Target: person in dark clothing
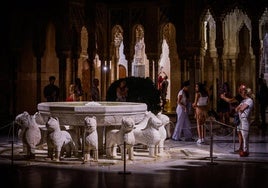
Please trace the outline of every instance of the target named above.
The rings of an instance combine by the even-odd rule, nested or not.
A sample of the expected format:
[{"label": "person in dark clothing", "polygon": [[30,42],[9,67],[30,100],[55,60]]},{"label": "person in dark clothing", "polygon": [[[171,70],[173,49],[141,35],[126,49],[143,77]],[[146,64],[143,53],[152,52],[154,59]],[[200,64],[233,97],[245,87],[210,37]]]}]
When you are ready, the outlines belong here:
[{"label": "person in dark clothing", "polygon": [[162,110],[165,111],[165,106],[167,101],[166,100],[167,92],[169,83],[167,79],[168,79],[168,76],[165,76],[164,79],[161,84],[161,92],[160,90],[161,94],[162,106]]},{"label": "person in dark clothing", "polygon": [[94,77],[91,89],[91,97],[92,101],[100,101],[100,92],[98,86],[99,88],[99,79],[95,78]]},{"label": "person in dark clothing", "polygon": [[81,80],[80,78],[76,78],[75,81],[75,86],[74,91],[75,97],[75,101],[82,101],[83,99],[83,92]]},{"label": "person in dark clothing", "polygon": [[[220,120],[222,123],[229,124],[230,116],[230,104],[221,98],[219,96],[217,103],[217,111],[219,115]],[[232,96],[230,88],[228,83],[226,82],[224,82],[222,86],[219,89],[219,93],[222,94],[224,93],[225,97],[230,98],[232,98]]]},{"label": "person in dark clothing", "polygon": [[46,97],[47,102],[54,102],[59,100],[59,87],[54,84],[56,79],[55,76],[50,76],[49,79],[49,84],[44,87],[44,91],[43,91],[45,99]]}]

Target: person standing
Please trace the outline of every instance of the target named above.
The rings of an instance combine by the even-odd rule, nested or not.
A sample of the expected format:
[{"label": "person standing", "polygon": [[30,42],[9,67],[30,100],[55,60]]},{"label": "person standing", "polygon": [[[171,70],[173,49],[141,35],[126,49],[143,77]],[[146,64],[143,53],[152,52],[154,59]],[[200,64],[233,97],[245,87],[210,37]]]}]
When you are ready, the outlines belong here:
[{"label": "person standing", "polygon": [[71,102],[71,101],[75,101],[75,95],[74,91],[75,89],[75,85],[74,84],[70,84],[69,89],[69,94],[67,98],[66,97],[66,101]]},{"label": "person standing", "polygon": [[56,80],[55,76],[50,76],[49,79],[49,84],[44,87],[43,93],[45,98],[46,98],[47,102],[55,102],[59,100],[59,87],[55,85],[55,80]]},{"label": "person standing", "polygon": [[242,95],[243,99],[241,103],[237,106],[235,110],[239,113],[240,124],[239,124],[238,128],[241,132],[243,141],[243,147],[239,154],[242,157],[247,157],[249,154],[249,126],[250,128],[249,117],[250,113],[253,107],[253,105],[252,92],[250,88],[245,88],[247,89],[243,90]]},{"label": "person standing", "polygon": [[206,121],[208,109],[208,105],[209,99],[208,93],[206,89],[203,84],[199,82],[195,86],[195,92],[196,90],[195,96],[195,100],[193,104],[192,105],[195,110],[195,116],[197,123],[197,129],[198,137],[197,144],[204,144],[205,142],[205,131],[206,131],[204,126]]},{"label": "person standing", "polygon": [[161,92],[160,90],[162,105],[162,111],[165,111],[166,99],[169,82],[168,81],[168,76],[166,76],[168,75],[164,76],[164,79],[161,84]]},{"label": "person standing", "polygon": [[[218,97],[217,107],[217,111],[219,115],[220,121],[221,122],[226,124],[230,124],[230,104],[226,101],[221,98],[222,97]],[[228,83],[226,82],[225,81],[219,89],[219,94],[220,94],[224,93],[227,98],[232,98],[232,94]]]},{"label": "person standing", "polygon": [[83,93],[82,84],[80,78],[76,78],[75,81],[75,86],[74,91],[75,97],[75,101],[82,101],[83,97]]},{"label": "person standing", "polygon": [[[246,88],[247,87],[243,84],[240,84],[239,88],[238,89],[238,94],[234,97],[230,98],[226,97],[224,93],[220,95],[220,97],[231,104],[231,105],[234,109],[241,103],[243,99],[242,94]],[[238,153],[243,150],[243,140],[242,135],[240,129],[236,129],[237,131],[238,138],[239,144],[239,149],[234,152]]]},{"label": "person standing", "polygon": [[99,79],[95,78],[94,77],[91,89],[91,97],[92,101],[100,101],[100,94],[98,86],[99,86]]},{"label": "person standing", "polygon": [[178,141],[182,141],[182,132],[184,136],[185,137],[185,141],[191,141],[192,139],[192,133],[190,127],[190,121],[188,116],[189,110],[188,105],[189,107],[189,93],[188,88],[189,90],[190,83],[189,81],[185,81],[184,83],[183,81],[182,89],[178,92],[177,99],[177,105],[176,109],[177,117],[176,125],[172,136],[172,139]]},{"label": "person standing", "polygon": [[117,95],[116,101],[125,102],[126,102],[126,100],[128,93],[128,88],[126,82],[126,80],[122,80],[119,84],[119,85],[116,90],[116,97]]},{"label": "person standing", "polygon": [[165,68],[162,66],[161,65],[160,70],[158,74],[157,87],[159,91],[161,91],[162,83],[164,79],[165,75],[166,77],[167,75],[164,71],[163,69]]}]

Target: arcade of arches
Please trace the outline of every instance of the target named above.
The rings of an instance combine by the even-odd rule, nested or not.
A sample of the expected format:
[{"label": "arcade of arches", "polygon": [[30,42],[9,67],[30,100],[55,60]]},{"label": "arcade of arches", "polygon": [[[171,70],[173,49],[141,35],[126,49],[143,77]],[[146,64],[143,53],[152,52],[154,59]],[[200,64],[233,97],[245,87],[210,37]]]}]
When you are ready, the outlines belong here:
[{"label": "arcade of arches", "polygon": [[[93,78],[98,78],[100,82],[101,99],[105,100],[106,91],[112,82],[121,78],[132,76],[141,77],[150,77],[157,85],[158,77],[164,74],[168,76],[169,85],[167,98],[169,111],[175,111],[177,95],[183,81],[188,80],[193,84],[197,82],[206,82],[208,87],[212,86],[213,97],[217,96],[217,86],[221,83],[226,82],[230,84],[232,92],[236,93],[238,84],[244,82],[256,92],[258,88],[257,79],[262,72],[268,80],[268,5],[267,1],[258,1],[253,6],[252,1],[225,0],[205,1],[183,0],[178,6],[176,1],[136,1],[126,2],[94,0],[88,2],[81,0],[71,0],[67,2],[61,1],[57,2],[51,1],[46,4],[39,5],[35,2],[31,2],[31,6],[13,6],[12,11],[1,13],[7,15],[8,19],[4,21],[7,26],[6,30],[1,31],[1,87],[7,90],[0,92],[1,107],[0,111],[1,116],[17,114],[25,110],[34,113],[39,102],[45,101],[43,94],[43,89],[50,75],[56,76],[56,83],[60,88],[60,100],[64,101],[68,93],[68,87],[77,77],[81,78],[84,91],[83,100],[91,100],[90,89]],[[212,105],[215,110],[217,97],[214,97]],[[191,87],[191,93],[195,92]]]}]

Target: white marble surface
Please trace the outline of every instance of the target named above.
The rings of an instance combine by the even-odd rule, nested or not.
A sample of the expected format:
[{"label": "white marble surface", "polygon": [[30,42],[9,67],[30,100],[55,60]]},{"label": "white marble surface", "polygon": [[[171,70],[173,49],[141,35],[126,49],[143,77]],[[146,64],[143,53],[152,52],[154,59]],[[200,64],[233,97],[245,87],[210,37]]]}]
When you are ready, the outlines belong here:
[{"label": "white marble surface", "polygon": [[58,117],[62,125],[70,125],[77,126],[84,125],[84,118],[87,116],[96,116],[97,120],[97,126],[121,125],[122,117],[128,116],[133,118],[136,123],[140,122],[144,117],[147,110],[147,106],[145,103],[123,102],[97,102],[101,105],[90,105],[89,101],[82,101],[80,102],[47,102],[39,103],[37,107],[39,112],[41,113],[45,121],[46,121],[49,116],[54,116]]}]

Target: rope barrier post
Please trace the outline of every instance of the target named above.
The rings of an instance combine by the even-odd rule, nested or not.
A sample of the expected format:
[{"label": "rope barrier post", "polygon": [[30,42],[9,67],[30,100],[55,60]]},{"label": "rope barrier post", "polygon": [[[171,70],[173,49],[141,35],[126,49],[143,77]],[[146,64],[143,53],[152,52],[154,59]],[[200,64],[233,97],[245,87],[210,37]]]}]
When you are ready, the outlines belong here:
[{"label": "rope barrier post", "polygon": [[213,161],[213,140],[212,125],[212,118],[210,118],[210,155],[209,159],[210,157],[210,162],[207,164],[213,165],[215,165],[218,164]]},{"label": "rope barrier post", "polygon": [[[126,170],[126,143],[124,140],[124,149],[123,153],[124,157],[124,168],[123,172],[121,171],[120,170],[119,174],[125,174],[123,175],[130,174],[132,173],[127,171]],[[121,152],[122,154],[122,151]]]},{"label": "rope barrier post", "polygon": [[236,131],[235,130],[237,129],[233,128],[233,142],[234,154],[235,152],[235,133]]}]

